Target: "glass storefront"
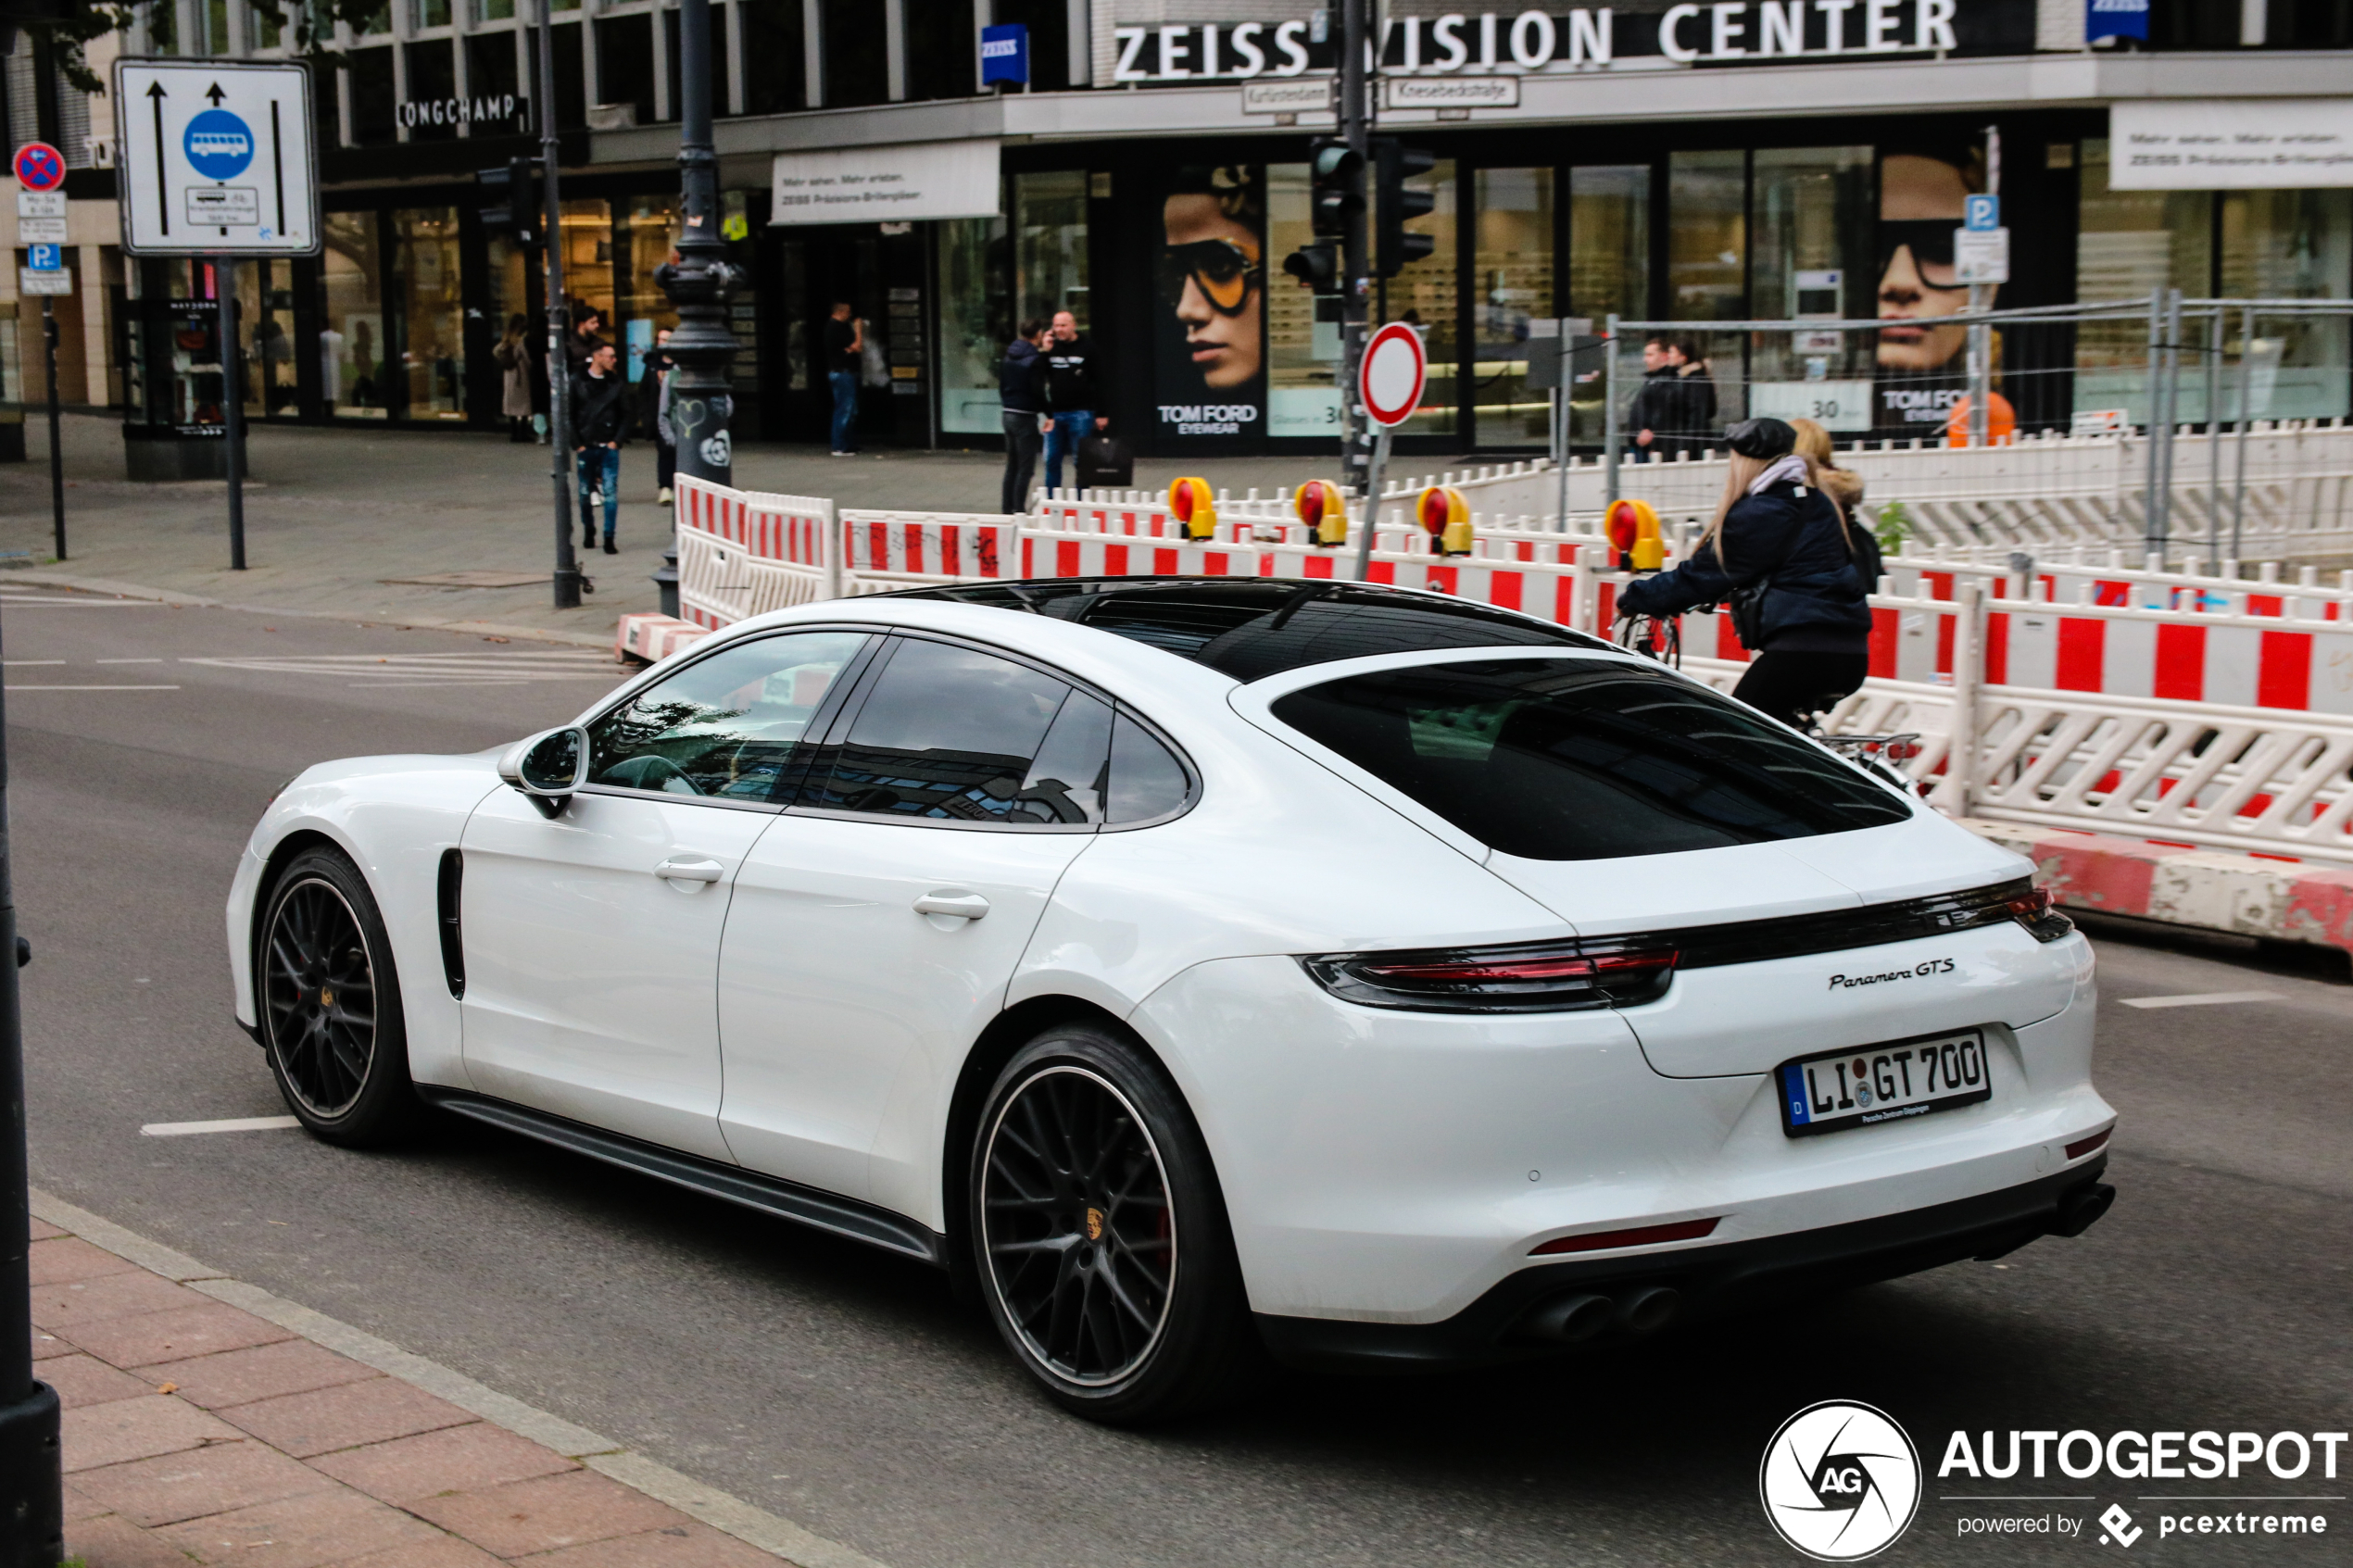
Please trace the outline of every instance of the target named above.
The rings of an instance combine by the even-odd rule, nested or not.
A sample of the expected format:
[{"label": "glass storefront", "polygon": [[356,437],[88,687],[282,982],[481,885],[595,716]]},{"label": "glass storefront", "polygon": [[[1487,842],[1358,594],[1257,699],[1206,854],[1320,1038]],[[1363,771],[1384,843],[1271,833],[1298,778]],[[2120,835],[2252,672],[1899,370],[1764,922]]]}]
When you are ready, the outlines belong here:
[{"label": "glass storefront", "polygon": [[[1649,164],[1573,167],[1568,176],[1568,315],[1590,320],[1596,333],[1604,332],[1610,315],[1626,320],[1651,320],[1651,256],[1653,170]],[[1571,439],[1588,446],[1604,441],[1606,424],[1601,385],[1591,382],[1571,393]],[[1621,354],[1620,378],[1629,381],[1640,373],[1639,344],[1631,355]]]},{"label": "glass storefront", "polygon": [[[1001,218],[946,220],[937,224],[939,427],[943,433],[999,435],[1002,433],[996,369],[1003,347],[1011,340],[1013,310],[1005,291],[1006,224]],[[794,388],[803,386],[805,354],[792,353]]]},{"label": "glass storefront", "polygon": [[1091,330],[1088,274],[1088,172],[1081,170],[1018,174],[1011,181],[1014,204],[1015,315],[1021,320],[1046,320],[1061,310],[1073,311],[1082,331]]},{"label": "glass storefront", "polygon": [[1441,158],[1427,171],[1405,182],[1409,189],[1429,193],[1435,200],[1431,211],[1407,224],[1408,232],[1430,235],[1436,243],[1431,253],[1379,284],[1376,323],[1400,321],[1421,328],[1427,361],[1427,386],[1421,406],[1395,431],[1399,436],[1453,435],[1459,429],[1459,258],[1457,253],[1457,169],[1454,159]]},{"label": "glass storefront", "polygon": [[458,210],[454,207],[396,209],[391,214],[395,270],[399,282],[402,379],[398,388],[407,419],[462,420],[466,415],[464,307]]},{"label": "glass storefront", "polygon": [[[1341,339],[1338,320],[1318,321],[1317,295],[1302,282],[1271,274],[1266,294],[1266,339],[1268,346],[1267,435],[1277,438],[1335,438],[1340,430],[1340,402],[1335,381]],[[1266,253],[1274,264],[1313,240],[1310,169],[1305,163],[1267,165]]]},{"label": "glass storefront", "polygon": [[325,217],[319,289],[321,322],[319,336],[324,411],[332,417],[383,419],[388,412],[384,367],[385,348],[383,258],[378,214],[372,211],[330,212]]},{"label": "glass storefront", "polygon": [[296,352],[293,263],[285,260],[248,260],[235,269],[244,409],[249,419],[296,413],[299,395]]},{"label": "glass storefront", "polygon": [[677,313],[655,277],[656,270],[669,259],[684,225],[682,198],[675,195],[630,197],[625,221],[625,292],[607,335],[618,334],[628,378],[634,384],[643,379],[643,357],[653,348],[659,330],[677,326]]},{"label": "glass storefront", "polygon": [[[1875,314],[1873,261],[1876,161],[1872,146],[1760,149],[1754,154],[1750,207],[1752,319],[1866,319]],[[1859,434],[1872,428],[1873,344],[1868,334],[1822,331],[1755,333],[1749,346],[1747,415],[1815,419],[1835,433]]]},{"label": "glass storefront", "polygon": [[[2221,194],[2219,277],[2221,297],[2345,300],[2353,271],[2353,190],[2342,189],[2233,191]],[[2348,319],[2256,318],[2255,335],[2243,345],[2241,322],[2225,321],[2226,356],[2246,356],[2247,401],[2253,418],[2306,420],[2345,417],[2348,412],[2348,376],[2353,374]],[[2237,418],[2236,388],[2221,388],[2221,417]]]},{"label": "glass storefront", "polygon": [[1527,388],[1526,347],[1529,319],[1554,317],[1554,170],[1548,168],[1482,169],[1477,172],[1477,217],[1473,259],[1475,327],[1474,372],[1478,439],[1482,446],[1549,446],[1551,395]]}]

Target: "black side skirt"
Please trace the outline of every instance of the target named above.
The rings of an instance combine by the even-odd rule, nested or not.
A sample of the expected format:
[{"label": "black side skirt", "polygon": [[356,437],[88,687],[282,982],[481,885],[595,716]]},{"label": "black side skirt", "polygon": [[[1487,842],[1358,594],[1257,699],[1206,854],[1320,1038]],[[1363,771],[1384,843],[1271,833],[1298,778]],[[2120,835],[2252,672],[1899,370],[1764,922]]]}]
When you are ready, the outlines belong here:
[{"label": "black side skirt", "polygon": [[887,1210],[652,1145],[505,1101],[444,1086],[418,1085],[419,1096],[440,1109],[709,1196],[942,1267],[950,1263],[947,1238],[918,1222]]}]

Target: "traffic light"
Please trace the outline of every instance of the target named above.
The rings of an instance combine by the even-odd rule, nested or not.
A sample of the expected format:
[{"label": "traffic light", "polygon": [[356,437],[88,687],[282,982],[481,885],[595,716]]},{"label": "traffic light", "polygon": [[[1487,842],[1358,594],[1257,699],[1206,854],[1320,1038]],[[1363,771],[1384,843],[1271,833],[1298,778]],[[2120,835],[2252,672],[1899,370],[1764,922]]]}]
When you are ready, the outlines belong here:
[{"label": "traffic light", "polygon": [[482,199],[479,213],[485,238],[507,237],[526,247],[537,244],[542,221],[537,209],[535,178],[537,160],[516,157],[502,167],[478,171],[477,179]]},{"label": "traffic light", "polygon": [[1309,285],[1319,295],[1338,294],[1340,290],[1339,248],[1336,242],[1317,241],[1302,246],[1290,255],[1283,264],[1285,271]]},{"label": "traffic light", "polygon": [[1378,275],[1385,278],[1396,276],[1406,265],[1432,255],[1436,243],[1433,235],[1406,232],[1405,223],[1432,212],[1437,197],[1430,192],[1406,189],[1405,181],[1428,172],[1435,166],[1435,155],[1425,149],[1403,146],[1393,138],[1380,137],[1373,140],[1376,177],[1375,209],[1377,228],[1374,247]]},{"label": "traffic light", "polygon": [[1311,144],[1311,209],[1314,232],[1318,239],[1344,240],[1350,219],[1365,207],[1361,158],[1340,138],[1316,138]]}]

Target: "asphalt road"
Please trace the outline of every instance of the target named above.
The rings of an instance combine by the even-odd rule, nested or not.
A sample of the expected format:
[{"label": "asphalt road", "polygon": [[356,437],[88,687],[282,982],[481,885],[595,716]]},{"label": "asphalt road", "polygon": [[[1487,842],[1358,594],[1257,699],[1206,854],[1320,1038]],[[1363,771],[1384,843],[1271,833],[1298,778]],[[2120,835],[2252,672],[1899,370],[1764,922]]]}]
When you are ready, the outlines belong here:
[{"label": "asphalt road", "polygon": [[[281,1113],[260,1055],[232,1022],[220,909],[236,852],[274,788],[311,760],[374,751],[479,749],[573,716],[615,676],[580,650],[216,609],[50,602],[2,584],[18,906],[37,956],[25,976],[34,1183],[81,1206],[621,1440],[898,1568],[1795,1562],[1764,1524],[1755,1486],[1762,1448],[1783,1419],[1818,1399],[1864,1399],[1896,1416],[1933,1463],[1953,1429],[2347,1430],[2353,1230],[2353,988],[2338,974],[2183,946],[2104,938],[2101,1085],[2123,1114],[2110,1173],[2122,1196],[2090,1235],[1577,1362],[1397,1383],[1284,1377],[1247,1409],[1145,1435],[1091,1428],[1045,1407],[932,1272],[466,1124],[396,1154],[347,1154],[290,1131],[145,1139],[142,1123]],[[1994,1563],[2081,1558],[2095,1539],[1960,1537],[1957,1491],[2097,1492],[2094,1504],[2019,1504],[2008,1512],[2091,1514],[2118,1499],[2151,1524],[2142,1493],[2347,1494],[2347,1482],[2257,1475],[2235,1484],[1940,1485],[1884,1562]],[[2353,1509],[2331,1501],[2332,1538],[2141,1537],[2130,1557],[2168,1563],[2342,1562]],[[2136,1011],[2118,997],[2267,991],[2264,1001]]]}]

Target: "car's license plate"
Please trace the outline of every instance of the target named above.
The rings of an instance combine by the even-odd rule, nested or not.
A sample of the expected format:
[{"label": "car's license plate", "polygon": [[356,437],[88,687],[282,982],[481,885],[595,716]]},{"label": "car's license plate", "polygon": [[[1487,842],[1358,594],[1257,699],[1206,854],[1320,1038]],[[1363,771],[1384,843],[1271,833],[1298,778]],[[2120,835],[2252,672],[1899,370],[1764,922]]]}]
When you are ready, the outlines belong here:
[{"label": "car's license plate", "polygon": [[1981,1030],[1967,1031],[1860,1047],[1838,1054],[1804,1058],[1777,1069],[1785,1134],[1793,1137],[1907,1119],[1982,1101],[1991,1097],[1990,1064]]}]

